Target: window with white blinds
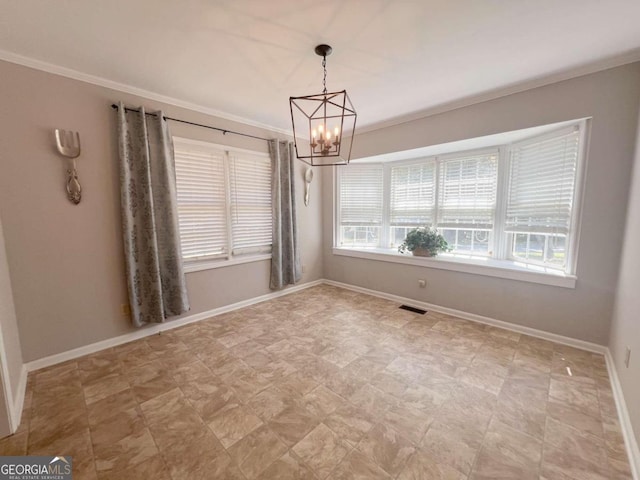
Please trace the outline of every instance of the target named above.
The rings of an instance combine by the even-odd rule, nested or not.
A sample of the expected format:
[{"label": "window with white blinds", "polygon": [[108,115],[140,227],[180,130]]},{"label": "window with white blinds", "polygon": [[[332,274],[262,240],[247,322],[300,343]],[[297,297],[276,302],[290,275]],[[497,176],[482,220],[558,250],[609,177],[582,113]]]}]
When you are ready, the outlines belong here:
[{"label": "window with white blinds", "polygon": [[436,171],[435,161],[429,160],[418,164],[392,166],[390,176],[390,225],[396,227],[433,225],[434,221],[435,207]]},{"label": "window with white blinds", "polygon": [[373,247],[394,253],[412,228],[423,226],[435,227],[444,236],[452,250],[448,255],[458,256],[457,260],[481,257],[512,262],[530,264],[573,274],[576,262],[572,252],[576,230],[575,219],[581,157],[581,144],[585,121],[555,127],[547,126],[545,135],[540,135],[541,127],[528,135],[511,131],[502,138],[517,141],[456,153],[449,150],[446,154],[408,159],[405,153],[399,153],[401,160],[388,160],[391,155],[387,154],[382,162],[353,164],[338,169],[337,182],[338,223],[336,227],[336,246],[346,248]]},{"label": "window with white blinds", "polygon": [[506,214],[506,231],[512,233],[569,234],[575,187],[580,135],[576,128],[569,131],[538,140],[514,144],[511,149],[508,198]]},{"label": "window with white blinds", "polygon": [[231,258],[238,255],[270,253],[272,240],[271,209],[271,169],[269,155],[256,152],[250,152],[207,143],[178,138],[174,138],[175,162],[179,224],[183,259],[186,263]]},{"label": "window with white blinds", "polygon": [[496,204],[498,150],[476,155],[448,158],[440,162],[439,175],[438,202],[438,228],[487,229],[493,229]]},{"label": "window with white blinds", "polygon": [[341,223],[345,225],[382,225],[382,202],[383,180],[382,165],[354,165],[339,168],[341,176],[340,187],[341,196],[340,211]]},{"label": "window with white blinds", "polygon": [[182,254],[184,261],[224,257],[228,252],[227,215],[225,177],[225,151],[218,149],[175,143],[175,161],[178,214]]},{"label": "window with white blinds", "polygon": [[339,222],[340,236],[341,245],[362,246],[375,246],[379,244],[383,217],[383,169],[381,164],[353,165],[338,167],[340,182],[339,186],[340,194]]},{"label": "window with white blinds", "polygon": [[271,165],[268,157],[249,154],[238,155],[234,152],[229,152],[231,203],[232,251],[234,255],[250,253],[263,253],[271,251],[272,235],[271,184]]}]

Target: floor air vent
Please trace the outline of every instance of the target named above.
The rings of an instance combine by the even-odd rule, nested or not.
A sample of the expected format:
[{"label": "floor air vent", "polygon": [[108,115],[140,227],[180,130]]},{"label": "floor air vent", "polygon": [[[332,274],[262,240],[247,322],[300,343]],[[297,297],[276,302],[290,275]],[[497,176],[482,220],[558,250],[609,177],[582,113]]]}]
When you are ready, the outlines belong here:
[{"label": "floor air vent", "polygon": [[419,314],[423,315],[427,313],[427,311],[419,308],[413,307],[406,305],[402,305],[398,308],[405,310],[413,312]]}]

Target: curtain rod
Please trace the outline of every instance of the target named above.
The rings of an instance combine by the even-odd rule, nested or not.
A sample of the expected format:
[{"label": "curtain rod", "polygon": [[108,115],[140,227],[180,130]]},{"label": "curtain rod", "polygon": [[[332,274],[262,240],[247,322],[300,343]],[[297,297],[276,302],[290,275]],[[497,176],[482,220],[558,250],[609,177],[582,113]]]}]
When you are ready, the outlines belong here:
[{"label": "curtain rod", "polygon": [[[265,141],[269,141],[269,139],[244,133],[234,131],[197,123],[188,121],[166,116],[163,116],[164,119],[185,124],[187,124],[218,131],[222,132],[224,136],[228,133],[247,137]],[[138,112],[141,110],[135,108],[125,107],[125,110]],[[116,104],[111,104],[112,108],[117,110],[120,107]],[[146,115],[152,115],[154,114],[145,112]]]}]

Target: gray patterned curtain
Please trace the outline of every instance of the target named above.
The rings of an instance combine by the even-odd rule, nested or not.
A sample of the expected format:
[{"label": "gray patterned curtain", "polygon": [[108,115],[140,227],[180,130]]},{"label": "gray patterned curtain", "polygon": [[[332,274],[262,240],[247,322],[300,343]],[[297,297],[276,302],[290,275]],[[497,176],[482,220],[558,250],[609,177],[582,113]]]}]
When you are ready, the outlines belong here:
[{"label": "gray patterned curtain", "polygon": [[121,207],[127,278],[132,320],[135,326],[156,322],[162,322],[167,318],[190,310],[182,264],[176,201],[176,191],[173,146],[166,122],[161,112],[146,114],[142,106],[139,111],[129,110],[120,102],[118,121],[121,193]]},{"label": "gray patterned curtain", "polygon": [[270,285],[270,289],[280,289],[289,284],[296,284],[301,278],[301,267],[298,249],[294,173],[294,160],[293,145],[290,141],[269,140],[269,148],[272,164],[272,208],[273,216],[272,255]]}]

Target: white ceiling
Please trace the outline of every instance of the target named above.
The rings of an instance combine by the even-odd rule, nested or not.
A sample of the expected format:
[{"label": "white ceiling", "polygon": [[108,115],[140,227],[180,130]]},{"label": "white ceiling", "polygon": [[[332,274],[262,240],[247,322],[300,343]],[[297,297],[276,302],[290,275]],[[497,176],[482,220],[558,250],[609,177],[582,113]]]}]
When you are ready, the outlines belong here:
[{"label": "white ceiling", "polygon": [[372,125],[478,95],[586,67],[595,68],[640,58],[640,0],[629,0],[289,0],[0,0],[0,57],[16,61],[20,56],[60,66],[282,129],[290,129],[288,97],[319,93],[322,89],[321,59],[312,52],[317,43],[330,43],[335,51],[328,59],[328,90],[347,90],[358,112],[358,125]]}]

